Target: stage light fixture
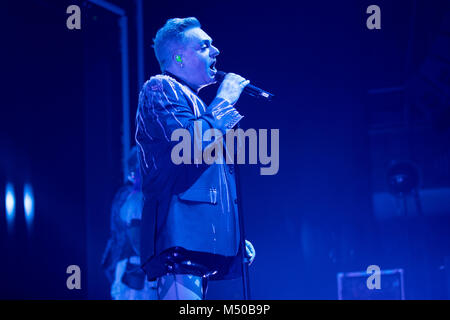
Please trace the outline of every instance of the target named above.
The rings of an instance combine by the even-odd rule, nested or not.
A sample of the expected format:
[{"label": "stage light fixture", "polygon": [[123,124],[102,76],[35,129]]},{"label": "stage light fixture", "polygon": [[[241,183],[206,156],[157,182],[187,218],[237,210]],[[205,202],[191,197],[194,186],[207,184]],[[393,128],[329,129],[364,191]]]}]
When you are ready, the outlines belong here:
[{"label": "stage light fixture", "polygon": [[14,222],[15,214],[15,197],[14,188],[12,184],[11,183],[7,183],[6,187],[5,196],[6,220],[7,220],[8,227],[11,228]]},{"label": "stage light fixture", "polygon": [[32,185],[27,183],[24,187],[24,197],[23,202],[24,200],[24,206],[25,218],[28,229],[30,229],[33,223],[34,217],[34,198],[33,191],[31,186]]}]

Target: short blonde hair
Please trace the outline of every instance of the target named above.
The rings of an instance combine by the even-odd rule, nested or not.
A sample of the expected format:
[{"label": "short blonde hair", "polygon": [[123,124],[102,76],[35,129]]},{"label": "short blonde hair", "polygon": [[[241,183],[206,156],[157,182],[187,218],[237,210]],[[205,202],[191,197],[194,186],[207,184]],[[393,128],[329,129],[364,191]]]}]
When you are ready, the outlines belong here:
[{"label": "short blonde hair", "polygon": [[160,66],[161,71],[164,72],[170,64],[170,58],[173,53],[173,50],[178,46],[182,45],[184,37],[184,32],[190,29],[195,28],[201,28],[200,22],[194,17],[190,17],[186,18],[175,18],[167,20],[164,26],[158,30],[154,39],[153,40],[154,44],[153,45],[156,57]]}]

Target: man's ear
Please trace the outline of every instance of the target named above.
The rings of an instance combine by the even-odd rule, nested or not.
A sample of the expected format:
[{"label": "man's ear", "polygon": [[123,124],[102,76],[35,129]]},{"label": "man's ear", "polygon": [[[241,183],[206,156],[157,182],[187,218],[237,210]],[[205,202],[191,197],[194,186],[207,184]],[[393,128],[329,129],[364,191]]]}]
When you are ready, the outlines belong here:
[{"label": "man's ear", "polygon": [[183,62],[183,58],[181,53],[177,52],[174,53],[172,58],[175,64],[180,66],[181,65],[182,67]]}]

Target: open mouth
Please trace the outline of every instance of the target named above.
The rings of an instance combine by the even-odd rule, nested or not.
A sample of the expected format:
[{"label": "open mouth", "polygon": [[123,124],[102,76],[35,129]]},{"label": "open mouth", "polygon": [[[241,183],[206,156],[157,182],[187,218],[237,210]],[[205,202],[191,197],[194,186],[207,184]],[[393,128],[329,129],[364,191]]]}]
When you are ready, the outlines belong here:
[{"label": "open mouth", "polygon": [[216,61],[213,61],[209,68],[212,72],[216,73],[217,71],[215,67],[216,63]]}]

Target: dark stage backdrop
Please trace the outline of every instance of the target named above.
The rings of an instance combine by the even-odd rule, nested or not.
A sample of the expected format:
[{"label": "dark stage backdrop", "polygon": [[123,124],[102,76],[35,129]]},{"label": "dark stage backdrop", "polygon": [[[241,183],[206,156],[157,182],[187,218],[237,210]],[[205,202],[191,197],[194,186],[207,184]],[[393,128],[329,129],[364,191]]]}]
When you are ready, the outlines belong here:
[{"label": "dark stage backdrop", "polygon": [[[1,238],[0,281],[0,298],[7,299],[79,299],[87,297],[86,278],[82,277],[81,290],[68,290],[66,286],[66,270],[69,265],[79,265],[82,273],[87,270],[86,257],[85,141],[85,121],[83,77],[83,44],[81,34],[70,32],[65,26],[65,8],[62,0],[60,8],[49,1],[2,1],[1,7],[2,69],[0,133],[1,167],[0,179],[2,199],[0,226]],[[7,181],[14,186],[16,201],[16,216],[14,228],[8,233],[5,217],[4,194]],[[33,188],[35,208],[34,222],[31,229],[27,229],[24,216],[24,184],[30,184]]]}]

